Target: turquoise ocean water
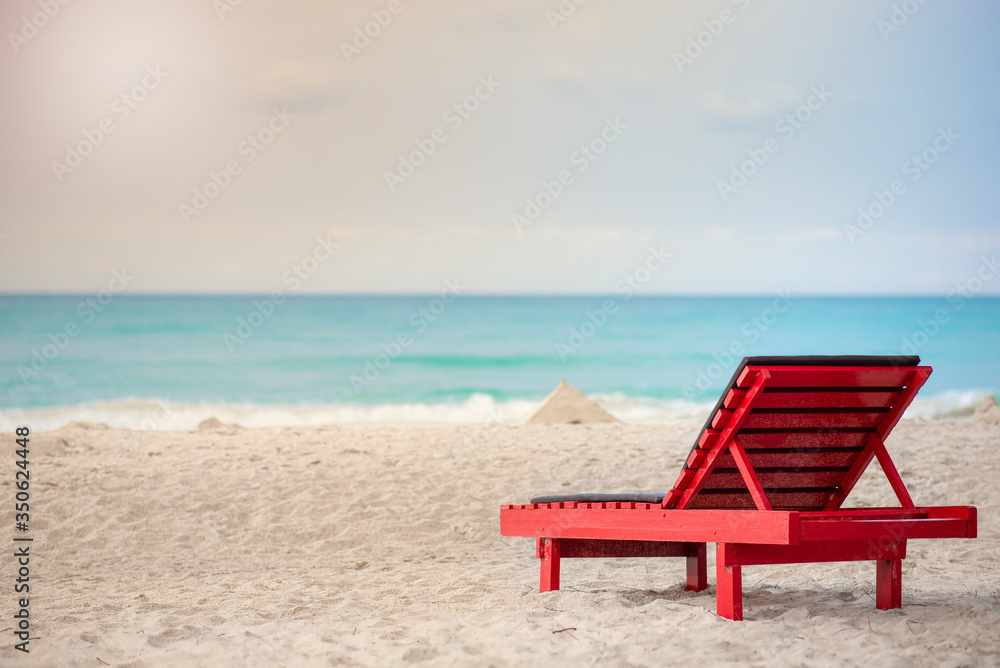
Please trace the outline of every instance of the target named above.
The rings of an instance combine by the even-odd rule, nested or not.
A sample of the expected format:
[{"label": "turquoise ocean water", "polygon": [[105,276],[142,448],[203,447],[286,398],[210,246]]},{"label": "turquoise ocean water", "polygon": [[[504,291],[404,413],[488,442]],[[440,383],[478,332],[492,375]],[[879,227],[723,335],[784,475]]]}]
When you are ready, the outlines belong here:
[{"label": "turquoise ocean water", "polygon": [[822,298],[773,295],[762,297],[450,297],[447,304],[437,296],[297,296],[276,303],[256,296],[104,296],[0,296],[0,430],[26,422],[37,429],[54,428],[73,420],[105,422],[113,426],[153,429],[189,428],[209,416],[250,426],[410,420],[476,423],[517,420],[564,379],[596,397],[617,416],[633,420],[705,415],[742,356],[774,354],[917,354],[935,370],[910,415],[962,414],[1000,386],[1000,298]]}]

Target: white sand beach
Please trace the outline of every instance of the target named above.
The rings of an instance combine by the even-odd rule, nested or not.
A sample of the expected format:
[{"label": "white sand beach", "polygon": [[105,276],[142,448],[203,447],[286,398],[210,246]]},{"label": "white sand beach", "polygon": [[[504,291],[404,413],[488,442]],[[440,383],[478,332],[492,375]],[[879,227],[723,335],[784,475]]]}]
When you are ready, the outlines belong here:
[{"label": "white sand beach", "polygon": [[[472,426],[367,425],[248,430],[219,424],[188,432],[134,432],[78,424],[32,436],[31,656],[15,651],[10,630],[3,632],[2,665],[82,666],[425,665],[540,666],[591,665],[994,665],[1000,662],[1000,538],[1000,423],[979,416],[971,419],[903,420],[887,445],[917,504],[973,504],[979,507],[979,539],[911,541],[903,568],[903,608],[886,612],[875,609],[873,563],[745,567],[745,622],[731,622],[715,616],[713,550],[709,549],[709,590],[699,593],[685,591],[683,559],[568,560],[563,563],[563,591],[538,594],[533,540],[499,536],[498,507],[544,493],[664,491],[670,487],[700,424],[693,420],[635,424]],[[894,505],[891,490],[874,464],[847,505]],[[4,535],[13,535],[13,466],[2,481]],[[2,559],[4,627],[11,626],[13,559]],[[13,462],[14,436],[2,436],[3,461]]]}]

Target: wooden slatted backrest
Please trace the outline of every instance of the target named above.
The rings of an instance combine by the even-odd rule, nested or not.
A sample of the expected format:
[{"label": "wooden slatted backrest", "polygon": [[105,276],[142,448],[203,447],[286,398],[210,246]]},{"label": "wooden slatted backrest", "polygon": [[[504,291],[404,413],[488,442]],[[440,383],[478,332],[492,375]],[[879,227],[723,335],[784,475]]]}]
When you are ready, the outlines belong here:
[{"label": "wooden slatted backrest", "polygon": [[745,508],[796,510],[838,509],[872,459],[877,456],[903,505],[913,506],[882,444],[931,371],[915,357],[844,356],[840,357],[773,357],[744,359],[702,430],[673,489],[666,495],[663,505],[668,508]]}]

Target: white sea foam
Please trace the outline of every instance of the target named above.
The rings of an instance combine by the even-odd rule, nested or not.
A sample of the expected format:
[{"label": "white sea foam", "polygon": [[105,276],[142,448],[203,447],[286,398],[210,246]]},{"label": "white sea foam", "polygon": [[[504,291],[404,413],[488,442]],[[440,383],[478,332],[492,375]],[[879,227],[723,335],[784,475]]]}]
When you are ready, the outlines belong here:
[{"label": "white sea foam", "polygon": [[[93,402],[72,406],[0,410],[0,432],[9,433],[18,426],[27,425],[36,431],[54,430],[71,422],[103,423],[113,428],[153,431],[190,430],[209,417],[247,427],[284,427],[358,423],[395,423],[514,424],[531,414],[540,401],[520,399],[497,401],[487,395],[475,394],[464,402],[431,404],[417,403],[368,405],[350,404],[312,405],[272,405],[237,403],[178,403],[148,398],[138,398]],[[615,417],[627,422],[651,421],[678,418],[705,419],[715,402],[692,402],[679,399],[659,399],[647,397],[628,397],[618,393],[592,395],[598,402]],[[910,418],[958,417],[971,415],[975,407],[991,391],[985,390],[953,390],[916,399],[903,417]]]},{"label": "white sea foam", "polygon": [[971,416],[979,403],[993,392],[989,390],[948,390],[937,394],[924,397],[918,395],[904,414],[904,418],[966,417]]},{"label": "white sea foam", "polygon": [[38,432],[56,429],[71,422],[102,423],[110,427],[148,431],[190,430],[204,420],[213,417],[224,423],[233,423],[246,427],[283,427],[370,422],[383,423],[454,423],[458,424],[513,423],[529,414],[537,404],[528,400],[495,401],[489,396],[477,394],[462,403],[423,404],[419,403],[369,405],[340,404],[324,405],[275,405],[240,403],[179,403],[147,398],[138,398],[93,402],[72,406],[0,410],[0,432],[9,431],[20,425],[27,425]]}]

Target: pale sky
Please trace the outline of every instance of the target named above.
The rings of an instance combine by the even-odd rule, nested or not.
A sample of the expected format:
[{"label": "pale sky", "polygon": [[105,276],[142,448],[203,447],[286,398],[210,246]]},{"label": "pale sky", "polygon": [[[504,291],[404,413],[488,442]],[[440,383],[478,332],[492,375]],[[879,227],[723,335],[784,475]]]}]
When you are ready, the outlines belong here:
[{"label": "pale sky", "polygon": [[[944,294],[970,279],[1000,248],[1000,6],[991,1],[717,0],[696,3],[590,0],[556,23],[559,0],[371,0],[351,2],[228,0],[77,0],[69,3],[5,0],[0,8],[5,43],[0,49],[0,292],[93,292],[124,268],[135,277],[128,292],[265,292],[282,286],[281,276],[315,249],[319,235],[341,246],[300,285],[303,293],[435,292],[458,276],[472,293],[606,293],[661,245],[672,257],[643,287],[646,294],[765,293],[788,288],[799,294]],[[433,149],[412,172],[386,179],[419,144]],[[547,206],[518,233],[511,216],[526,214],[526,197]],[[197,196],[214,174],[227,185],[202,203]],[[856,226],[859,206],[880,215],[865,229]],[[983,282],[982,294],[1000,294],[998,278]],[[374,36],[345,50],[368,25]]]}]

